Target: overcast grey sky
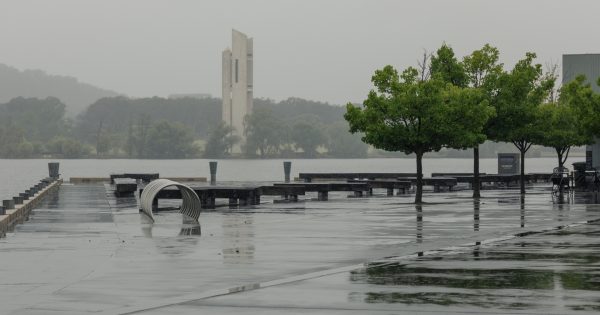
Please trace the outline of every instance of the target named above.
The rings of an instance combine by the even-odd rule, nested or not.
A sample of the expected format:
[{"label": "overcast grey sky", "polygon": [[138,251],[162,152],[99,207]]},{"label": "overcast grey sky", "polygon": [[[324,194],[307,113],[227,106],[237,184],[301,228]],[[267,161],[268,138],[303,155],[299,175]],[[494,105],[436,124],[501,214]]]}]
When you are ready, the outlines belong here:
[{"label": "overcast grey sky", "polygon": [[371,87],[370,77],[374,70],[388,64],[401,68],[415,64],[423,49],[434,50],[445,40],[460,55],[466,54],[488,42],[500,48],[503,62],[510,66],[527,51],[537,51],[541,63],[560,62],[562,53],[600,52],[599,29],[600,1],[505,0],[501,1],[449,0],[392,1],[380,0],[234,0],[216,1],[184,0],[0,0],[0,62],[22,69],[39,68],[49,73],[73,76],[85,82],[137,97],[199,92],[221,97],[221,51],[230,44],[232,27],[254,38],[255,67],[254,96],[281,99],[293,96],[339,104],[363,100]]}]

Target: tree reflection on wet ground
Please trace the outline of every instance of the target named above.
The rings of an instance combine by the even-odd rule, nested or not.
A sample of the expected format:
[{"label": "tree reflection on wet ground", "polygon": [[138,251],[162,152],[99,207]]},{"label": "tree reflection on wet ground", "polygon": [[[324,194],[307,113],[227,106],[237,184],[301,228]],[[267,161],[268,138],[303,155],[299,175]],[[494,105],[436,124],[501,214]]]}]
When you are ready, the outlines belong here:
[{"label": "tree reflection on wet ground", "polygon": [[[558,302],[566,310],[600,310],[600,271],[600,222],[568,229],[549,232],[515,239],[490,246],[477,246],[472,252],[427,256],[411,261],[375,263],[362,270],[351,272],[350,280],[353,284],[366,285],[370,288],[369,292],[361,293],[365,303],[398,303],[410,305],[427,304],[433,305],[526,310],[549,308],[556,308]],[[355,293],[353,299],[359,298]]]}]

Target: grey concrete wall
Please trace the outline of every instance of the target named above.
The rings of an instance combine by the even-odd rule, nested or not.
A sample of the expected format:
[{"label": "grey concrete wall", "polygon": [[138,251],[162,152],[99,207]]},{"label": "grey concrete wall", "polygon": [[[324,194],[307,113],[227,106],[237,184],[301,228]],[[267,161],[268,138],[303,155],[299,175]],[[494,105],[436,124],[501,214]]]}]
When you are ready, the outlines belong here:
[{"label": "grey concrete wall", "polygon": [[563,84],[571,81],[579,75],[583,74],[591,85],[595,92],[600,93],[600,87],[595,83],[600,77],[600,54],[564,54],[562,62],[562,80]]},{"label": "grey concrete wall", "polygon": [[17,205],[12,209],[7,209],[4,215],[0,215],[0,237],[4,236],[8,232],[12,230],[16,224],[24,222],[28,217],[30,212],[49,194],[57,191],[62,183],[63,179],[60,179],[55,181],[43,189],[36,193],[33,197],[26,200],[21,204]]},{"label": "grey concrete wall", "polygon": [[[600,54],[564,54],[562,62],[562,83],[564,84],[569,82],[576,78],[579,75],[585,75],[587,80],[591,85],[592,89],[597,93],[600,93],[600,87],[596,84],[598,79],[600,76]],[[592,151],[592,166],[597,169],[600,169],[600,142],[597,138],[595,143],[587,148]]]}]

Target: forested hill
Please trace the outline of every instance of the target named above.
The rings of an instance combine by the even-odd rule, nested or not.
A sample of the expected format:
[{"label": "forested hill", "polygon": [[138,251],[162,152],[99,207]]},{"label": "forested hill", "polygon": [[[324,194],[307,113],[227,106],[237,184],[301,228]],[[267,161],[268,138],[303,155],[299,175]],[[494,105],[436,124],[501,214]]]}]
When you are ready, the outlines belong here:
[{"label": "forested hill", "polygon": [[[189,98],[167,99],[158,97],[133,99],[124,97],[111,97],[101,99],[91,105],[79,115],[77,120],[80,136],[94,137],[100,124],[113,132],[126,132],[131,125],[136,123],[142,118],[151,121],[158,121],[163,120],[180,123],[190,128],[199,138],[207,138],[210,131],[216,127],[221,120],[221,98]],[[276,118],[286,121],[313,119],[327,125],[337,121],[343,121],[344,107],[297,98],[290,98],[279,102],[267,99],[254,99],[254,106],[255,110],[263,109],[271,111]]]},{"label": "forested hill", "polygon": [[[102,98],[96,101],[74,118],[65,117],[65,105],[57,97],[31,98],[17,97],[4,104],[0,103],[0,158],[41,157],[65,157],[70,158],[93,157],[163,158],[224,157],[228,156],[235,139],[221,121],[221,100],[217,98],[130,98],[118,96]],[[344,157],[364,157],[367,153],[367,146],[360,141],[360,136],[348,134],[348,128],[343,119],[344,107],[295,98],[279,102],[263,99],[255,99],[254,115],[249,115],[245,132],[249,140],[244,146],[246,157],[314,157],[321,156]]]},{"label": "forested hill", "polygon": [[40,70],[26,70],[22,71],[0,63],[0,103],[5,103],[16,97],[34,97],[38,98],[55,97],[61,100],[66,106],[67,115],[72,117],[83,111],[91,104],[101,98],[106,97],[117,96],[118,93],[108,90],[103,89],[84,83],[80,82],[75,78],[66,76],[50,75]]}]

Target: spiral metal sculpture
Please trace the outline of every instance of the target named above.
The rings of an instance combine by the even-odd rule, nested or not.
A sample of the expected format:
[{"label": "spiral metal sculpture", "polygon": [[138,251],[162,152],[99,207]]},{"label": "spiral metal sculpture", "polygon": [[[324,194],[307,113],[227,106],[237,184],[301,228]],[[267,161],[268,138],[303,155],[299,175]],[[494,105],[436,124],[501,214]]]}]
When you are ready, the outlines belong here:
[{"label": "spiral metal sculpture", "polygon": [[157,179],[145,186],[140,197],[140,201],[142,210],[145,213],[154,221],[152,206],[153,201],[158,193],[163,189],[171,186],[175,186],[180,190],[182,198],[182,204],[180,210],[181,213],[190,217],[198,221],[201,209],[201,203],[200,199],[193,189],[183,184],[166,179]]}]

